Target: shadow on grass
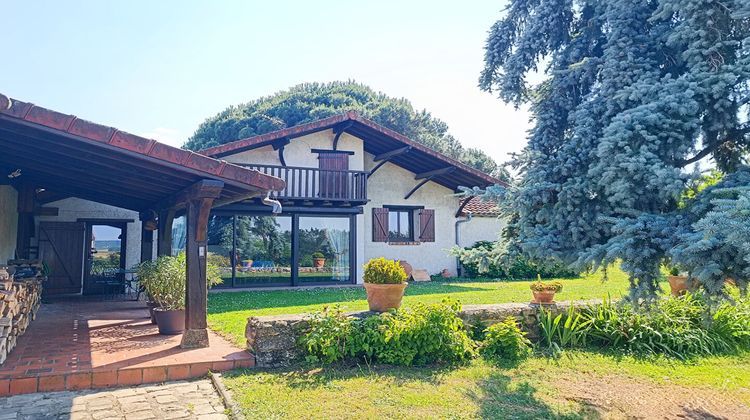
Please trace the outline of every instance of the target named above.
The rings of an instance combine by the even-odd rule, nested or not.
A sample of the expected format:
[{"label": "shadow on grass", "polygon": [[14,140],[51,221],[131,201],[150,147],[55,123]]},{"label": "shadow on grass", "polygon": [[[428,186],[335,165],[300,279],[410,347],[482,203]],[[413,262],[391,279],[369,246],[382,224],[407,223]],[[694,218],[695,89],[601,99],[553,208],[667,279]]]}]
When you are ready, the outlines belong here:
[{"label": "shadow on grass", "polygon": [[[365,300],[366,296],[363,288],[321,288],[317,289],[286,290],[270,291],[251,291],[218,293],[210,293],[209,298],[208,313],[213,314],[246,310],[254,310],[272,308],[330,304]],[[486,288],[440,283],[427,283],[425,284],[413,284],[407,287],[405,296],[414,296],[436,294],[456,294],[481,291],[493,292]]]},{"label": "shadow on grass", "polygon": [[468,396],[479,404],[481,418],[488,419],[508,418],[519,419],[594,419],[602,417],[592,407],[584,406],[571,412],[568,410],[562,411],[562,407],[554,407],[534,396],[537,390],[533,385],[526,381],[515,384],[512,383],[512,377],[501,371],[495,371],[486,378],[478,382],[478,392],[469,391]]},{"label": "shadow on grass", "polygon": [[[300,366],[284,369],[262,370],[237,370],[223,374],[229,379],[246,376],[273,374],[273,385],[295,390],[311,391],[332,386],[336,382],[336,388],[341,390],[340,399],[350,398],[346,395],[347,386],[340,383],[350,380],[355,381],[363,378],[373,382],[385,381],[389,384],[387,390],[375,390],[368,396],[374,400],[379,400],[386,397],[385,393],[399,393],[399,387],[411,388],[414,382],[420,382],[436,389],[423,392],[440,392],[439,385],[447,384],[452,387],[450,375],[457,367],[399,367],[383,365],[333,365],[314,368]],[[463,394],[466,399],[475,402],[481,418],[488,419],[508,418],[521,419],[559,418],[564,419],[586,419],[599,418],[598,414],[593,408],[585,406],[576,410],[569,407],[555,407],[536,397],[537,389],[526,381],[513,383],[512,371],[501,365],[493,365],[486,374],[474,380],[474,386],[461,383],[454,389]]]}]

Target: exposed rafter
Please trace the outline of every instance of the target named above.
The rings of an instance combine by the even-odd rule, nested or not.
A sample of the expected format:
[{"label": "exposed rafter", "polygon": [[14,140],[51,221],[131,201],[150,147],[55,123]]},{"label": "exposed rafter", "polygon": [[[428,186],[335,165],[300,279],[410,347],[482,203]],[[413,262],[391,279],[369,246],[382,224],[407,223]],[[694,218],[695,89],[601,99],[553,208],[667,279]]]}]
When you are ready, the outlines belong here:
[{"label": "exposed rafter", "polygon": [[282,166],[287,166],[284,155],[285,146],[289,144],[291,140],[289,137],[285,137],[276,141],[272,145],[273,150],[277,150],[278,154],[279,160]]},{"label": "exposed rafter", "polygon": [[392,150],[388,152],[382,153],[374,157],[374,161],[379,163],[369,172],[368,176],[372,176],[377,170],[394,157],[402,155],[407,153],[412,150],[412,146],[405,146],[400,148]]},{"label": "exposed rafter", "polygon": [[184,208],[188,201],[197,198],[210,198],[214,199],[219,197],[224,186],[223,181],[211,180],[201,180],[179,192],[155,204],[152,208],[162,210],[170,209],[175,210]]},{"label": "exposed rafter", "polygon": [[333,141],[333,150],[337,150],[338,143],[341,135],[349,128],[352,126],[353,122],[351,120],[337,125],[333,127],[333,132],[335,135]]},{"label": "exposed rafter", "polygon": [[417,174],[416,173],[415,179],[419,180],[420,179],[430,179],[436,176],[448,174],[454,172],[457,168],[453,166],[438,169]]}]

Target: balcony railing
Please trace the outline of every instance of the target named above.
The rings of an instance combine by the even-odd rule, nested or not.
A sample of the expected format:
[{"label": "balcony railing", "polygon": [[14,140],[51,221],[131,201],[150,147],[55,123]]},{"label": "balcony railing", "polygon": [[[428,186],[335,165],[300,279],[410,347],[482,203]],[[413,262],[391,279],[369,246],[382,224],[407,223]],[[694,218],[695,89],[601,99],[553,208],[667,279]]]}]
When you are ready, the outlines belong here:
[{"label": "balcony railing", "polygon": [[253,164],[240,164],[242,166],[257,170],[263,173],[283,179],[286,183],[285,189],[281,191],[272,193],[272,197],[291,200],[336,201],[361,202],[367,201],[367,172],[359,171],[323,170],[316,168]]}]

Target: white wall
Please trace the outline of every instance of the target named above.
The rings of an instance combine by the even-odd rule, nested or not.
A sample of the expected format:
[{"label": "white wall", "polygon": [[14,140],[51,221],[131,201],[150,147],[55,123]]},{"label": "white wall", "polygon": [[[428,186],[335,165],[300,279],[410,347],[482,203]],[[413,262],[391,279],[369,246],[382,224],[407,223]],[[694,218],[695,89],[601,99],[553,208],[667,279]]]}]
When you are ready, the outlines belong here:
[{"label": "white wall", "polygon": [[471,246],[478,241],[497,241],[505,224],[504,220],[494,216],[484,216],[480,217],[474,216],[470,222],[459,224],[459,245],[463,247],[467,247]]},{"label": "white wall", "polygon": [[69,198],[48,204],[45,206],[59,208],[59,212],[58,216],[41,216],[36,218],[37,223],[49,221],[52,222],[72,222],[76,221],[80,218],[91,219],[131,219],[135,221],[127,224],[126,269],[140,262],[140,246],[141,224],[138,213],[134,211],[76,198]]},{"label": "white wall", "polygon": [[0,264],[5,264],[10,259],[14,257],[16,245],[17,227],[18,216],[17,213],[17,193],[15,189],[10,186],[4,185],[0,185]]},{"label": "white wall", "polygon": [[[368,180],[368,194],[370,201],[365,207],[364,214],[357,217],[363,219],[364,231],[358,232],[364,248],[364,261],[378,257],[405,260],[416,269],[425,269],[431,274],[437,274],[447,268],[451,274],[456,275],[456,259],[448,254],[448,250],[455,245],[455,216],[459,203],[459,198],[453,195],[453,191],[433,182],[429,182],[424,185],[407,200],[403,198],[419,181],[414,178],[416,174],[391,163],[386,163]],[[372,208],[385,206],[383,205],[402,205],[423,206],[427,209],[435,209],[435,242],[426,242],[413,245],[399,245],[372,241]],[[365,157],[365,167],[368,171],[376,165],[371,154],[367,153]],[[415,229],[418,229],[418,224],[415,220]]]},{"label": "white wall", "polygon": [[[318,168],[318,154],[312,152],[312,149],[332,150],[334,134],[332,130],[325,130],[304,136],[292,139],[290,143],[285,146],[284,153],[285,163],[290,166]],[[250,163],[270,165],[281,165],[277,152],[271,145],[223,157],[223,159],[232,163]],[[363,144],[361,140],[345,132],[339,139],[337,150],[355,152],[349,159],[349,170],[363,170],[364,165]]]}]

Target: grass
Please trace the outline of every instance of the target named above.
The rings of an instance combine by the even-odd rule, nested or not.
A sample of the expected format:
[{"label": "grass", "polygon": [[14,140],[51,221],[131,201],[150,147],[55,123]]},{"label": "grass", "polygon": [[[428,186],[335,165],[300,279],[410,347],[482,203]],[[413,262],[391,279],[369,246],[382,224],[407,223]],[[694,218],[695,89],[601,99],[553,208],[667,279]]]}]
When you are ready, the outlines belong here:
[{"label": "grass", "polygon": [[[245,344],[244,334],[247,317],[254,316],[308,313],[318,311],[325,306],[338,303],[346,311],[363,310],[368,308],[364,288],[357,288],[324,288],[297,290],[257,291],[213,293],[209,294],[208,309],[208,323],[211,328],[241,346]],[[463,304],[481,304],[511,302],[528,302],[532,296],[529,287],[530,281],[465,281],[456,280],[409,284],[403,303],[407,306],[417,302],[436,303],[448,297],[457,299]],[[602,281],[604,275],[600,272],[575,279],[556,279],[563,283],[565,289],[556,295],[557,300],[569,300],[603,298],[609,296],[616,298],[624,296],[628,290],[627,275],[615,267],[608,271],[608,280]]]},{"label": "grass", "polygon": [[661,398],[675,388],[689,398],[707,392],[750,405],[750,359],[747,355],[705,358],[691,363],[662,360],[641,361],[627,356],[615,356],[587,351],[569,351],[558,359],[535,356],[514,367],[501,367],[477,360],[466,366],[453,369],[443,368],[402,368],[379,366],[332,367],[278,371],[236,371],[225,375],[225,381],[248,418],[351,418],[354,412],[356,418],[584,418],[599,417],[592,406],[618,405],[605,399],[594,401],[579,398],[569,386],[590,389],[593,384],[613,388],[616,399],[619,390],[616,385],[621,380],[640,389],[655,389],[660,391],[643,396],[658,406]]}]

